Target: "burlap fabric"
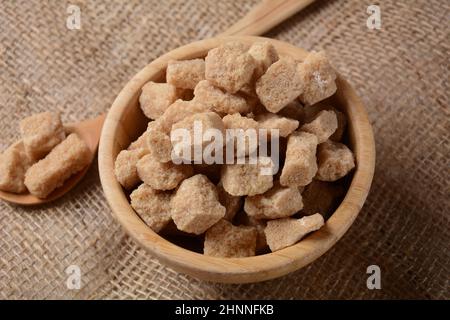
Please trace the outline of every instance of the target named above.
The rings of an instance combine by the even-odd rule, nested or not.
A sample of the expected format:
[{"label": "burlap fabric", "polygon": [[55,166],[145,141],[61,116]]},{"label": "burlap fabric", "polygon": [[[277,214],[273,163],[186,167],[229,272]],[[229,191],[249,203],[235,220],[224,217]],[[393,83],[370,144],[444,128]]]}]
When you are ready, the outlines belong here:
[{"label": "burlap fabric", "polygon": [[[128,238],[111,216],[100,185],[96,165],[91,168],[86,178],[73,192],[52,204],[37,208],[23,208],[0,202],[0,298],[148,298],[152,299],[267,298],[450,298],[449,166],[450,162],[449,111],[450,3],[446,1],[384,1],[380,2],[382,22],[381,30],[369,30],[366,25],[368,1],[336,1],[317,3],[293,17],[267,35],[309,49],[326,49],[335,65],[351,82],[366,104],[376,134],[377,166],[372,191],[359,217],[346,235],[334,248],[308,267],[279,279],[257,284],[229,285],[206,283],[178,273],[164,266]],[[258,1],[72,1],[81,7],[81,30],[67,30],[66,25],[68,2],[62,1],[0,1],[0,106],[1,150],[18,138],[18,121],[25,116],[48,109],[61,111],[65,122],[89,118],[107,110],[119,91],[132,76],[154,58],[169,50],[192,41],[215,35],[245,14]],[[70,265],[79,265],[82,275],[82,289],[74,290],[67,289],[65,269]],[[381,267],[382,290],[368,290],[366,268],[373,263]]]}]

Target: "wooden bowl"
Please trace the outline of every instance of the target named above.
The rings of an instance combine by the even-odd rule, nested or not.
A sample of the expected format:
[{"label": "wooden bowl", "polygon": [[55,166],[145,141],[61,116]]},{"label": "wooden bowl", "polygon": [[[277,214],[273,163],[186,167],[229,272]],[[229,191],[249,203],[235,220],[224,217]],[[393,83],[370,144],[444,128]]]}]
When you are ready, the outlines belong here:
[{"label": "wooden bowl", "polygon": [[114,161],[118,153],[125,148],[145,130],[148,121],[141,112],[138,101],[142,86],[149,81],[160,81],[164,79],[166,66],[170,59],[180,60],[197,58],[206,56],[207,51],[227,41],[238,40],[249,44],[259,41],[270,41],[276,48],[280,54],[289,55],[302,61],[308,52],[287,43],[267,38],[246,36],[236,36],[208,39],[192,43],[174,50],[153,61],[129,81],[114,102],[106,118],[102,132],[99,149],[99,166],[101,182],[107,199],[112,209],[113,214],[129,235],[137,241],[141,246],[160,259],[160,261],[178,271],[209,281],[229,283],[245,283],[262,281],[285,275],[310,263],[326,252],[339,240],[352,224],[364,203],[369,191],[373,176],[375,161],[375,150],[373,134],[364,106],[352,88],[342,77],[338,75],[337,84],[338,89],[334,98],[339,107],[348,115],[348,127],[349,143],[356,157],[357,166],[347,193],[341,204],[321,229],[311,234],[293,246],[268,254],[244,258],[220,258],[203,255],[180,247],[168,241],[150,229],[140,218],[131,207],[126,195],[114,174]]}]

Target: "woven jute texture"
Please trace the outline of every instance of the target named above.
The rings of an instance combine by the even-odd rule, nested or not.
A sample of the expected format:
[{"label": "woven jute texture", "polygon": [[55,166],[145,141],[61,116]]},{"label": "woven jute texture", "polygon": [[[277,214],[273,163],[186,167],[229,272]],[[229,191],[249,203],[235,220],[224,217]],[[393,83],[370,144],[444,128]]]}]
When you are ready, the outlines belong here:
[{"label": "woven jute texture", "polygon": [[[322,257],[309,266],[282,278],[257,284],[227,285],[203,282],[167,268],[132,241],[112,218],[101,188],[95,163],[81,184],[59,201],[37,208],[23,208],[0,202],[0,298],[25,299],[50,298],[64,299],[77,298],[219,299],[284,298],[288,299],[411,298],[450,298],[449,204],[450,130],[449,87],[450,71],[450,3],[446,1],[381,1],[381,30],[371,30],[366,26],[368,1],[336,1],[318,2],[271,31],[267,36],[286,41],[309,50],[325,49],[336,67],[353,85],[367,107],[376,137],[377,165],[372,190],[359,217],[341,241]],[[18,122],[23,117],[46,110],[60,111],[65,122],[90,118],[107,111],[119,91],[134,74],[159,55],[178,46],[217,34],[244,15],[257,1],[176,0],[156,1],[0,1],[0,148],[4,149],[18,138]],[[77,4],[81,10],[81,30],[69,30],[66,26],[68,4]],[[366,285],[368,265],[378,265],[381,269],[381,290],[369,290]],[[81,271],[81,290],[68,290],[66,267],[78,265]]]}]

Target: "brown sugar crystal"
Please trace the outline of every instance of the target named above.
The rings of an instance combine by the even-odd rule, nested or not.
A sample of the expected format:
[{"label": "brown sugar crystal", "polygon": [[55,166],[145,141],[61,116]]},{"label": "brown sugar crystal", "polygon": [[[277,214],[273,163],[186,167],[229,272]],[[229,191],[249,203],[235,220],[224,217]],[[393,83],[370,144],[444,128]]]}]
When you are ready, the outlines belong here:
[{"label": "brown sugar crystal", "polygon": [[261,102],[267,110],[273,113],[276,113],[282,109],[299,96],[302,92],[304,84],[296,68],[296,63],[292,58],[284,57],[279,60],[270,66],[264,75],[260,77],[256,83],[256,92]]},{"label": "brown sugar crystal", "polygon": [[225,207],[220,204],[216,188],[216,186],[210,182],[206,176],[198,174],[183,181],[173,197],[171,201],[172,214],[172,218],[179,230],[190,233],[200,235],[225,216],[226,211]]},{"label": "brown sugar crystal", "polygon": [[318,164],[317,179],[324,181],[335,181],[345,176],[355,167],[355,163],[353,154],[348,147],[341,143],[335,142],[329,140],[318,146]]},{"label": "brown sugar crystal", "polygon": [[338,126],[338,121],[335,111],[331,111],[325,110],[320,112],[316,115],[315,119],[301,127],[301,131],[309,132],[316,135],[319,144],[325,142],[336,130]]},{"label": "brown sugar crystal", "polygon": [[[208,145],[215,139],[219,139],[219,137],[209,139],[205,138],[205,134],[209,132],[219,135],[222,142],[223,143],[225,135],[225,128],[222,120],[219,115],[213,112],[206,112],[204,113],[196,113],[176,123],[172,127],[171,136],[173,137],[172,144],[176,155],[180,160],[191,162],[196,160],[203,161],[203,152]],[[200,153],[197,158],[195,154],[198,150]],[[177,131],[182,135],[175,134]],[[196,134],[198,138],[196,140]]]},{"label": "brown sugar crystal", "polygon": [[277,185],[263,194],[245,197],[244,209],[248,216],[257,219],[277,219],[291,216],[303,208],[302,197],[298,188],[294,187],[284,187]]},{"label": "brown sugar crystal", "polygon": [[335,132],[330,136],[330,139],[337,142],[341,141],[345,132],[347,124],[347,118],[345,114],[341,111],[334,107],[328,103],[324,102],[321,102],[314,105],[305,106],[303,109],[304,116],[303,121],[305,123],[309,123],[313,121],[317,116],[320,112],[325,110],[332,111],[336,114],[337,120],[337,128]]},{"label": "brown sugar crystal", "polygon": [[166,83],[162,83],[148,82],[142,88],[141,94],[139,98],[140,106],[143,112],[148,118],[152,119],[156,119],[162,116],[168,107],[179,98],[182,96],[182,90],[175,87],[174,85]]},{"label": "brown sugar crystal", "polygon": [[144,156],[148,153],[145,149],[141,148],[136,149],[128,150],[122,150],[118,155],[115,161],[115,174],[116,178],[121,185],[126,189],[131,189],[137,185],[141,181],[138,175],[137,170],[137,162]]},{"label": "brown sugar crystal", "polygon": [[221,88],[230,93],[235,93],[240,90],[243,86],[251,80],[256,64],[251,55],[247,52],[247,48],[242,43],[236,42],[229,42],[209,51],[205,59],[205,78],[216,86]]},{"label": "brown sugar crystal", "polygon": [[288,139],[285,163],[280,178],[280,184],[284,186],[298,187],[305,186],[311,182],[317,171],[316,155],[317,143],[317,137],[312,134],[304,132],[295,132],[288,137]]},{"label": "brown sugar crystal", "polygon": [[167,162],[171,161],[172,157],[172,145],[169,134],[165,133],[162,127],[161,121],[156,120],[149,123],[146,133],[146,144],[148,152],[153,158],[160,162]]},{"label": "brown sugar crystal", "polygon": [[91,152],[85,142],[79,138],[76,134],[70,134],[66,139],[59,144],[43,159],[32,165],[25,174],[25,184],[30,193],[40,198],[44,198],[54,190],[62,185],[69,177],[85,168],[90,162],[91,156]]},{"label": "brown sugar crystal", "polygon": [[146,155],[138,161],[136,166],[139,178],[146,184],[156,190],[171,190],[176,188],[180,183],[180,182],[189,177],[193,174],[193,169],[191,165],[186,164],[176,165],[171,162],[162,163],[158,161],[150,155]]},{"label": "brown sugar crystal", "polygon": [[179,99],[170,105],[158,121],[159,121],[161,126],[161,130],[169,134],[171,130],[172,125],[182,120],[187,117],[197,113],[201,113],[210,111],[211,107],[197,100],[185,101]]},{"label": "brown sugar crystal", "polygon": [[296,243],[309,233],[320,229],[324,224],[324,218],[318,213],[313,215],[304,217],[300,219],[287,218],[272,220],[268,221],[265,231],[267,242],[272,252],[288,247]]},{"label": "brown sugar crystal", "polygon": [[175,60],[169,61],[166,72],[166,77],[167,83],[171,84],[178,88],[189,89],[194,89],[199,82],[205,79],[205,61],[202,59],[191,59],[193,60],[173,61]]},{"label": "brown sugar crystal", "polygon": [[272,64],[276,62],[279,58],[278,54],[274,46],[267,41],[262,42],[258,42],[254,44],[249,48],[248,53],[252,56],[256,63],[256,67],[254,73],[254,78],[257,79],[263,75]]},{"label": "brown sugar crystal", "polygon": [[20,130],[26,154],[32,161],[36,161],[44,157],[58,144],[65,139],[65,134],[59,113],[49,112],[38,113],[24,119],[20,123]]},{"label": "brown sugar crystal", "polygon": [[329,62],[324,51],[318,52],[311,52],[302,63],[299,64],[298,69],[304,84],[304,90],[299,99],[306,105],[312,105],[331,96],[335,93],[337,88],[335,82],[336,74],[333,68]]},{"label": "brown sugar crystal", "polygon": [[[258,147],[258,131],[259,125],[256,121],[251,118],[246,117],[242,116],[238,113],[226,116],[222,119],[226,129],[232,129],[233,131],[228,130],[227,143],[227,147],[233,143],[236,157],[242,157],[254,153]],[[246,145],[240,146],[239,143]],[[232,137],[230,133],[233,133]]]},{"label": "brown sugar crystal", "polygon": [[8,192],[18,193],[22,193],[26,191],[26,187],[24,183],[25,174],[27,170],[31,164],[31,162],[25,152],[25,150],[22,142],[20,142],[11,146],[3,152],[0,156],[0,190]]},{"label": "brown sugar crystal", "polygon": [[204,80],[199,82],[195,88],[194,92],[195,100],[211,106],[212,110],[220,114],[232,114],[237,112],[241,113],[245,113],[251,111],[251,107],[243,97],[226,92],[223,91],[219,88],[215,87],[212,83],[207,80]]},{"label": "brown sugar crystal", "polygon": [[257,236],[257,232],[254,227],[240,226],[234,226],[229,222],[225,220],[221,220],[208,230],[205,235],[204,250],[204,255],[219,257],[247,257],[255,255]]},{"label": "brown sugar crystal", "polygon": [[254,195],[261,194],[270,189],[273,185],[273,176],[264,171],[269,171],[272,164],[271,159],[267,157],[259,157],[256,164],[249,163],[241,164],[229,164],[223,165],[221,177],[224,189],[230,194],[235,196]]},{"label": "brown sugar crystal", "polygon": [[292,119],[280,116],[276,114],[270,113],[266,113],[258,115],[255,119],[258,123],[260,129],[266,129],[269,131],[273,129],[279,129],[279,137],[286,137],[296,130],[299,125],[299,121]]},{"label": "brown sugar crystal", "polygon": [[167,193],[155,190],[145,184],[141,184],[138,188],[131,193],[130,197],[131,201],[131,205],[134,209],[144,221],[153,231],[158,232],[166,226],[171,219],[170,208],[170,203],[171,195]]}]

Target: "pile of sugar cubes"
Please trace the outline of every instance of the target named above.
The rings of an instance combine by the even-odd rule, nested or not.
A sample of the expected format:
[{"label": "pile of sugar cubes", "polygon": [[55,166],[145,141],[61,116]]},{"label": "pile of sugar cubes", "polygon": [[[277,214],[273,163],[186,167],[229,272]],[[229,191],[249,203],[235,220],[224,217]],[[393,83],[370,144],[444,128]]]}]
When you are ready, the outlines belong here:
[{"label": "pile of sugar cubes", "polygon": [[[336,199],[346,192],[336,181],[349,174],[355,166],[354,154],[342,141],[346,125],[346,116],[328,103],[321,102],[336,92],[336,74],[323,52],[311,52],[304,61],[299,62],[288,56],[280,56],[269,42],[259,42],[249,46],[239,42],[229,42],[209,51],[205,59],[170,61],[167,66],[165,83],[148,82],[143,86],[139,101],[143,113],[151,120],[146,131],[126,149],[119,153],[115,162],[115,173],[118,181],[130,194],[131,206],[151,229],[161,234],[174,229],[181,235],[197,236],[203,243],[203,253],[210,256],[227,257],[246,257],[277,250],[293,245],[309,233],[324,226],[324,218],[336,204]],[[222,132],[228,129],[278,129],[281,147],[280,160],[282,167],[280,174],[262,174],[260,163],[189,163],[175,164],[172,157],[174,146],[171,134],[174,130],[183,128],[191,131],[195,120],[207,128],[213,128]],[[251,152],[250,145],[238,156],[245,157]]]},{"label": "pile of sugar cubes", "polygon": [[90,162],[91,152],[85,142],[73,133],[67,136],[60,118],[59,113],[43,112],[23,119],[20,123],[20,131],[22,139],[5,150],[0,156],[0,190],[13,193],[23,193],[28,192],[40,198],[45,198],[64,183],[69,177],[85,168]]}]

